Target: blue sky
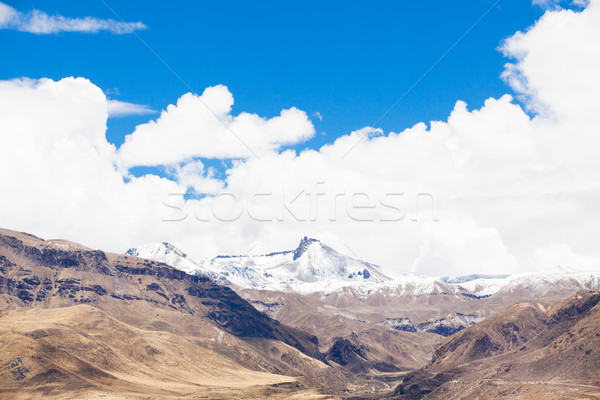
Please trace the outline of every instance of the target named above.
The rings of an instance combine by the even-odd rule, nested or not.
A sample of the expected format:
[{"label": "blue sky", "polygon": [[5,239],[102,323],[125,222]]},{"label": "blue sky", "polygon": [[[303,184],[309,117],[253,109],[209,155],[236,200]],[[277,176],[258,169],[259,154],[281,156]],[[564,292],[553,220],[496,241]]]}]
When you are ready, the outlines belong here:
[{"label": "blue sky", "polygon": [[[108,3],[125,21],[142,21],[148,28],[137,33],[199,94],[207,87],[220,84],[228,86],[235,99],[233,112],[249,111],[267,117],[277,115],[282,108],[297,107],[310,115],[318,134],[308,142],[297,145],[297,149],[317,148],[341,135],[374,123],[494,2],[477,0],[408,2],[394,1],[372,3],[345,1],[288,3],[272,2],[255,3],[231,1],[215,2],[179,2],[171,3],[140,1],[112,2]],[[189,90],[132,35],[62,33],[39,35],[1,29],[0,37],[3,59],[0,68],[0,79],[22,77],[59,79],[66,76],[84,76],[102,88],[110,98],[147,105],[159,111]],[[377,126],[386,131],[400,131],[418,122],[445,119],[458,99],[466,101],[470,108],[479,108],[489,96],[498,97],[511,90],[499,77],[506,59],[495,49],[503,39],[533,23],[544,11],[526,1],[503,1]],[[9,5],[25,13],[34,8],[68,17],[117,18],[99,1],[39,1],[5,1]],[[109,119],[107,136],[110,142],[120,145],[126,134],[131,133],[136,125],[154,117],[145,115]]]}]

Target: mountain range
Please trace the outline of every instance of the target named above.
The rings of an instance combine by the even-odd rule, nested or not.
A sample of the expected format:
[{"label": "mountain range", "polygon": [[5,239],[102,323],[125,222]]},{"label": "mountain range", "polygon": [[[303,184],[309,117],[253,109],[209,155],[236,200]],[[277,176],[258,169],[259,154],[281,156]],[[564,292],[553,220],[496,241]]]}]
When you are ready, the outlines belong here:
[{"label": "mountain range", "polygon": [[600,290],[600,271],[583,271],[558,266],[552,270],[540,272],[509,275],[473,275],[453,277],[430,277],[407,273],[397,274],[392,278],[379,266],[343,255],[316,239],[304,237],[296,249],[259,255],[220,255],[211,259],[193,260],[170,243],[155,243],[129,249],[125,254],[163,262],[190,274],[208,277],[223,284],[241,289],[253,289],[307,294],[320,293],[325,295],[350,291],[354,297],[367,302],[369,298],[390,295],[394,297],[417,297],[441,294],[477,298],[500,296],[560,297],[580,289],[589,290]]},{"label": "mountain range", "polygon": [[130,249],[126,254],[109,253],[64,240],[45,240],[30,234],[0,229],[0,398],[163,399],[195,398],[402,399],[516,398],[529,399],[597,399],[600,394],[599,374],[600,298],[597,273],[557,269],[550,272],[509,276],[424,277],[411,274],[390,276],[375,265],[344,256],[316,239],[303,238],[296,249],[257,256],[221,256],[197,262],[167,242]]},{"label": "mountain range", "polygon": [[195,261],[169,243],[150,244],[128,250],[126,254],[164,262],[188,273],[210,277],[214,280],[242,288],[283,291],[293,291],[298,293],[331,292],[343,287],[370,288],[392,280],[383,274],[378,266],[344,256],[318,240],[304,237],[296,249],[260,255],[221,255],[209,260]]}]

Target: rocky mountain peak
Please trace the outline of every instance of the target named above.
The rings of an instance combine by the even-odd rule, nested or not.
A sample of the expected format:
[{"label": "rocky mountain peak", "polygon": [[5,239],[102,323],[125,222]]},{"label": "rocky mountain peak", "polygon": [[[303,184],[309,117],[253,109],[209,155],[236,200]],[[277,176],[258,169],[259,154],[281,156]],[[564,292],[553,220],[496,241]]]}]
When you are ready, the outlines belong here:
[{"label": "rocky mountain peak", "polygon": [[320,243],[320,241],[316,239],[304,236],[301,240],[298,247],[294,250],[293,256],[293,260],[296,260],[304,254],[304,252],[308,249],[311,244],[316,243]]},{"label": "rocky mountain peak", "polygon": [[167,254],[172,253],[174,253],[182,257],[187,258],[187,254],[177,248],[173,245],[167,242],[161,242],[162,246],[164,246],[165,250],[165,251]]}]

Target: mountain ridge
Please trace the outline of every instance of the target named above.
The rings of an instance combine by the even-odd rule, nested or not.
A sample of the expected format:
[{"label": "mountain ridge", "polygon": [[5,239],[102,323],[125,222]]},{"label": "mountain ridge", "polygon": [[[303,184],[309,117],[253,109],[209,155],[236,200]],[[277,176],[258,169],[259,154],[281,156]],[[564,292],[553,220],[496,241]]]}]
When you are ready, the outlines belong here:
[{"label": "mountain ridge", "polygon": [[477,298],[485,298],[490,296],[563,297],[580,289],[600,290],[600,272],[584,271],[561,267],[546,271],[529,273],[487,275],[475,274],[452,277],[430,277],[407,273],[391,278],[384,273],[381,267],[340,254],[317,239],[303,237],[296,249],[257,255],[219,255],[211,259],[193,260],[182,251],[171,245],[172,253],[162,252],[156,246],[165,247],[165,243],[134,248],[127,250],[143,257],[163,262],[190,273],[203,275],[218,282],[238,288],[296,292],[305,294],[316,293],[331,293],[351,290],[354,297],[366,299],[371,296],[385,296],[389,293],[395,296],[412,297],[441,294]]},{"label": "mountain ridge", "polygon": [[131,254],[137,254],[142,257],[168,263],[187,272],[206,276],[221,283],[247,288],[297,291],[306,293],[318,291],[329,286],[331,291],[338,288],[340,282],[354,282],[379,283],[392,280],[382,272],[378,266],[344,256],[315,238],[303,237],[296,249],[256,255],[219,255],[211,259],[197,261],[175,254],[186,254],[179,250],[172,252],[173,257],[161,250],[167,247],[163,244],[146,245],[126,250]]},{"label": "mountain ridge", "polygon": [[428,365],[405,376],[392,397],[396,399],[416,400],[421,399],[440,399],[451,400],[468,397],[476,398],[569,399],[592,399],[600,394],[600,381],[597,374],[600,363],[600,354],[597,349],[600,342],[600,292],[580,291],[575,295],[557,302],[525,302],[516,304],[449,338],[438,347]]}]

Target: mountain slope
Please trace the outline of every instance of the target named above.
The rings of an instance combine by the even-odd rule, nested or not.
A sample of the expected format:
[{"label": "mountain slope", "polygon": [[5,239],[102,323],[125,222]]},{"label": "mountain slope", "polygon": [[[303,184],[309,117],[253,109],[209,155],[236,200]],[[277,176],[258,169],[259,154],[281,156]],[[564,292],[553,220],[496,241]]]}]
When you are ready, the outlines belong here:
[{"label": "mountain slope", "polygon": [[158,243],[149,244],[135,248],[129,249],[125,254],[129,256],[143,258],[164,263],[187,273],[191,274],[198,270],[200,266],[189,258],[185,253],[168,243],[164,242]]},{"label": "mountain slope", "polygon": [[7,235],[0,235],[0,254],[4,257],[3,274],[0,278],[0,294],[17,297],[22,304],[68,305],[86,303],[102,306],[115,301],[150,303],[161,308],[168,308],[208,318],[221,328],[236,336],[281,340],[312,356],[319,356],[314,342],[316,338],[286,327],[258,312],[229,288],[217,285],[203,277],[189,275],[166,265],[126,256],[118,256],[88,249],[79,245],[53,241],[39,241],[28,243]]},{"label": "mountain slope", "polygon": [[600,397],[600,351],[600,292],[579,292],[578,294],[555,304],[538,302],[517,304],[451,337],[437,349],[429,365],[422,369],[407,375],[396,390],[394,397],[400,399],[456,399],[468,397],[476,398],[569,399],[573,398],[590,399]]},{"label": "mountain slope", "polygon": [[[67,308],[76,314],[79,305],[91,306],[123,324],[145,331],[158,331],[172,334],[227,359],[232,363],[252,370],[292,376],[303,376],[304,384],[332,392],[342,390],[347,380],[344,371],[327,365],[320,351],[316,337],[286,326],[259,312],[230,289],[199,276],[191,276],[164,264],[129,256],[106,253],[66,241],[56,240],[45,241],[30,235],[0,229],[0,315],[23,315],[27,323],[28,310],[47,309],[53,310]],[[110,375],[116,371],[100,369]],[[11,371],[2,376],[11,379]],[[70,352],[69,357],[80,358]],[[6,360],[10,366],[15,360]],[[80,316],[67,321],[77,321]]]},{"label": "mountain slope", "polygon": [[128,397],[192,398],[202,392],[226,395],[243,389],[250,393],[255,392],[257,397],[271,385],[296,382],[294,378],[249,370],[214,352],[196,345],[176,335],[166,332],[143,330],[117,321],[95,307],[83,305],[52,309],[29,308],[12,310],[0,318],[0,396],[4,399],[12,398],[59,397],[81,398],[110,395]]}]

